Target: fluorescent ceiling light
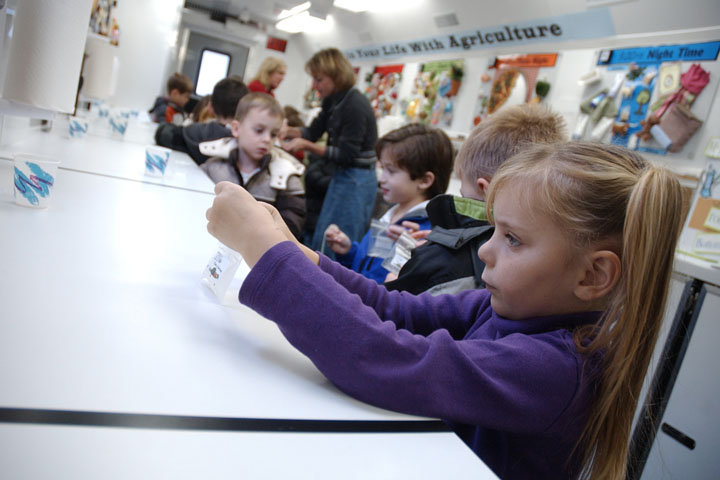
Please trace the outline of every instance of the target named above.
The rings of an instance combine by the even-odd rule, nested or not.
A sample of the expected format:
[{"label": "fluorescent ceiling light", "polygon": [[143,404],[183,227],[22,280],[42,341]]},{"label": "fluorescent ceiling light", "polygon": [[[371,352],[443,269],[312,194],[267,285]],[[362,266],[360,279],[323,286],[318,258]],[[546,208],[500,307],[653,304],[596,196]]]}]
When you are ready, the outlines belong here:
[{"label": "fluorescent ceiling light", "polygon": [[368,9],[368,2],[361,1],[355,0],[335,0],[333,6],[346,10],[357,13],[362,12]]},{"label": "fluorescent ceiling light", "polygon": [[311,5],[310,1],[301,4],[288,10],[283,9],[278,16],[278,20],[282,20],[284,19],[300,13],[309,9]]},{"label": "fluorescent ceiling light", "polygon": [[379,13],[397,11],[418,7],[422,0],[394,0],[390,1],[386,0],[335,0],[333,6],[356,13],[366,11]]},{"label": "fluorescent ceiling light", "polygon": [[333,21],[330,15],[324,20],[311,16],[308,11],[302,11],[302,12],[280,20],[274,27],[278,29],[290,33],[298,33],[302,32],[313,33],[321,33],[330,31],[333,25]]}]

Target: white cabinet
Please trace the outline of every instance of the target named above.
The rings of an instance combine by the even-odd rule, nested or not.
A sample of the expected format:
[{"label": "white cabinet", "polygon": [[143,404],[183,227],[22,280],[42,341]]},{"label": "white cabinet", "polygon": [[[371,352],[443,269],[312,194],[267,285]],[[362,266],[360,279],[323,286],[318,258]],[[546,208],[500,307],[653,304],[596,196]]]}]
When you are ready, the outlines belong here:
[{"label": "white cabinet", "polygon": [[[652,381],[661,362],[664,346],[666,342],[680,303],[687,285],[691,279],[684,275],[677,273],[672,274],[671,281],[662,324],[655,347],[640,395],[635,415],[635,423],[637,421],[642,409]],[[634,422],[633,431],[635,427]]]},{"label": "white cabinet", "polygon": [[710,479],[714,480],[720,477],[720,383],[720,359],[718,353],[720,346],[720,289],[705,284],[698,300],[699,313],[676,380],[641,478],[645,480],[681,480],[690,479],[697,480]]}]

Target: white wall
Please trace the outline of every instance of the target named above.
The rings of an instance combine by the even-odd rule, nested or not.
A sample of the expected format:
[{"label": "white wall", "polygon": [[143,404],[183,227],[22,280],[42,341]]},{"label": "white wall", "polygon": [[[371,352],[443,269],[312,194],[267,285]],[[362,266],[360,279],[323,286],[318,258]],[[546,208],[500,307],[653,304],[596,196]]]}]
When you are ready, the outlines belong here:
[{"label": "white wall", "polygon": [[[190,30],[247,46],[250,49],[243,79],[247,84],[256,73],[263,60],[269,55],[283,59],[288,66],[287,73],[282,84],[274,92],[275,96],[282,105],[291,105],[300,110],[302,106],[302,95],[310,84],[309,78],[304,71],[304,63],[313,54],[302,35],[289,36],[283,32],[271,32],[272,36],[288,40],[287,47],[285,52],[267,49],[266,44],[269,34],[256,28],[244,25],[230,18],[224,24],[210,20],[209,15],[186,9],[182,11],[181,30]],[[177,68],[178,63],[173,61],[172,68]]]},{"label": "white wall", "polygon": [[[585,0],[511,0],[486,6],[464,0],[418,0],[418,6],[401,12],[352,14],[332,9],[335,27],[330,33],[312,35],[304,34],[290,35],[270,29],[264,32],[230,21],[225,25],[210,21],[206,14],[191,13],[195,18],[194,29],[236,41],[251,47],[244,78],[249,81],[265,57],[271,55],[283,58],[288,65],[288,73],[275,94],[280,103],[300,108],[310,80],[304,69],[305,61],[317,50],[333,46],[343,49],[379,43],[418,38],[532,19],[587,11]],[[700,42],[720,39],[720,2],[716,0],[633,0],[608,6],[617,34],[609,38],[469,52],[465,54],[466,72],[460,94],[456,101],[455,118],[449,131],[459,133],[468,132],[479,86],[479,75],[484,72],[487,61],[495,55],[513,53],[560,52],[556,75],[547,101],[567,119],[570,129],[574,123],[582,90],[577,84],[577,77],[592,68],[593,52],[600,48]],[[111,101],[128,107],[148,108],[154,97],[162,92],[165,79],[175,69],[176,50],[171,44],[178,29],[182,0],[121,0],[116,12],[122,33],[118,53],[121,63],[117,94]],[[699,149],[689,158],[676,156],[652,158],[692,173],[700,170],[704,164],[703,148],[710,136],[720,134],[720,103],[714,99],[710,115],[700,133]],[[353,62],[361,68],[359,85],[363,86],[364,73],[381,63],[406,63],[408,72],[420,63],[450,57],[441,55],[427,55],[382,62]],[[460,24],[449,28],[437,28],[432,16],[450,12],[456,13]],[[288,39],[287,51],[283,53],[265,49],[268,34]]]},{"label": "white wall", "polygon": [[[366,45],[419,38],[457,31],[463,31],[482,27],[582,12],[588,10],[585,0],[505,0],[501,2],[475,2],[464,0],[414,0],[414,7],[385,13],[372,13],[352,14],[335,8],[332,12],[335,26],[329,33],[308,35],[310,44],[316,49],[333,45],[343,49]],[[623,3],[615,3],[608,6],[617,35],[630,35],[653,32],[716,26],[720,24],[720,3],[716,0],[627,0]],[[437,14],[455,13],[459,22],[457,26],[440,28],[435,25],[434,18]],[[367,42],[361,42],[360,36],[368,32],[372,38]],[[388,0],[388,7],[403,4]]]},{"label": "white wall", "polygon": [[[455,115],[449,133],[463,134],[469,131],[480,82],[478,77],[484,72],[487,61],[500,54],[559,52],[559,58],[547,103],[564,116],[571,131],[574,126],[583,92],[577,81],[578,77],[594,67],[595,53],[598,49],[712,41],[720,40],[720,0],[634,0],[608,6],[617,33],[613,37],[550,44],[527,45],[445,54],[414,56],[383,61],[352,61],[361,68],[360,85],[364,86],[363,75],[377,65],[405,63],[404,80],[413,79],[420,63],[433,60],[465,58],[466,72],[459,95],[455,101]],[[334,11],[335,28],[328,33],[303,35],[311,51],[332,46],[344,49],[428,37],[507,23],[587,11],[584,0],[510,0],[487,7],[461,0],[418,0],[418,7],[398,13],[366,13],[358,15]],[[716,92],[708,90],[702,100],[712,104],[708,118],[693,142],[697,147],[669,156],[645,154],[653,161],[667,165],[683,174],[698,175],[707,163],[703,151],[710,137],[720,135],[720,100],[711,98]],[[433,16],[452,12],[456,14],[460,24],[449,28],[438,28],[434,23]],[[368,32],[371,38],[363,43],[359,37]],[[400,98],[409,93],[401,88]]]},{"label": "white wall", "polygon": [[120,40],[116,52],[119,62],[116,93],[107,101],[117,106],[146,110],[151,107],[155,97],[163,93],[165,83],[170,73],[170,66],[176,55],[176,43],[183,0],[121,0],[111,14],[117,18],[120,28]]}]

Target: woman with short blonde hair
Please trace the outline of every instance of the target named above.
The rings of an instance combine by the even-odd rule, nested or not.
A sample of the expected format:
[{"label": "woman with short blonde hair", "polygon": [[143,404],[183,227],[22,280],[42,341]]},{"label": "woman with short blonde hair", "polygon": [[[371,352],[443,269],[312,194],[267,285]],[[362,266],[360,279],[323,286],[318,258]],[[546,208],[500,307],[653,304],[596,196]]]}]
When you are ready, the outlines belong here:
[{"label": "woman with short blonde hair", "polygon": [[287,69],[286,63],[281,59],[274,57],[267,57],[262,62],[256,74],[248,85],[249,91],[254,92],[267,93],[274,96],[273,91],[282,81],[286,73]]},{"label": "woman with short blonde hair", "polygon": [[[304,69],[312,76],[312,87],[322,99],[322,109],[307,128],[283,126],[280,136],[285,142],[283,147],[291,152],[306,151],[321,158],[322,162],[334,164],[334,172],[323,201],[314,232],[306,231],[305,243],[317,250],[323,249],[325,229],[332,224],[336,225],[352,240],[359,241],[367,229],[374,205],[377,187],[375,144],[377,140],[377,127],[374,113],[367,98],[355,87],[356,77],[354,70],[347,58],[337,48],[329,48],[316,52],[307,62]],[[316,143],[326,132],[328,136],[326,144]],[[333,251],[325,250],[326,255],[333,256]]]}]

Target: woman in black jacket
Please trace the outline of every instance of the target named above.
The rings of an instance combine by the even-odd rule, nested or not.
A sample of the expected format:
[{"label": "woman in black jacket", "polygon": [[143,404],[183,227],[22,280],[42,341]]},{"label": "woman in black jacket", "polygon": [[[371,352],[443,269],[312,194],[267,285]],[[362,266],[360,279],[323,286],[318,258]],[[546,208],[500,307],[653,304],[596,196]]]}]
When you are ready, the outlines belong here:
[{"label": "woman in black jacket", "polygon": [[[286,140],[290,139],[284,146],[288,151],[304,150],[334,164],[334,170],[314,232],[311,248],[320,250],[323,242],[325,229],[331,224],[335,224],[353,240],[359,241],[367,229],[374,203],[377,184],[375,169],[376,158],[374,147],[377,140],[376,120],[369,102],[363,94],[353,87],[356,80],[354,70],[344,55],[336,48],[318,51],[306,64],[306,71],[313,77],[313,87],[323,100],[321,111],[308,128],[284,127],[280,137]],[[326,131],[328,135],[327,145],[315,143]],[[325,254],[333,255],[328,249]]]}]

